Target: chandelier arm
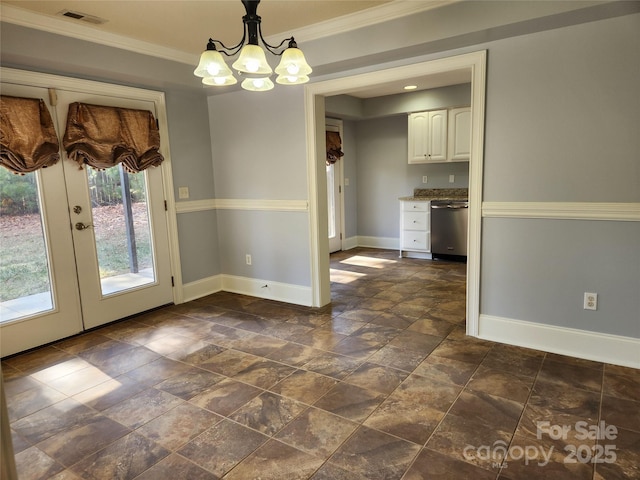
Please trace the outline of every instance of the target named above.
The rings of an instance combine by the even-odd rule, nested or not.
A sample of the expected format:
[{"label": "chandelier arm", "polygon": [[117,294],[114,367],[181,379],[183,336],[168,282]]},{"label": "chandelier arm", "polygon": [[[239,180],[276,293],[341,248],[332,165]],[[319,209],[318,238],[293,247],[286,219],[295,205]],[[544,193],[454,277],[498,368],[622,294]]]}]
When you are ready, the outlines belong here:
[{"label": "chandelier arm", "polygon": [[208,42],[218,43],[222,48],[222,50],[218,50],[225,55],[230,57],[236,55],[244,45],[246,41],[246,28],[243,32],[243,36],[241,40],[237,45],[230,47],[226,46],[222,41],[210,38]]},{"label": "chandelier arm", "polygon": [[260,38],[266,49],[271,53],[277,56],[281,56],[285,50],[278,52],[278,51],[285,43],[290,41],[294,39],[294,37],[290,37],[283,40],[277,45],[270,45],[264,38],[262,32],[260,25],[258,30]]}]

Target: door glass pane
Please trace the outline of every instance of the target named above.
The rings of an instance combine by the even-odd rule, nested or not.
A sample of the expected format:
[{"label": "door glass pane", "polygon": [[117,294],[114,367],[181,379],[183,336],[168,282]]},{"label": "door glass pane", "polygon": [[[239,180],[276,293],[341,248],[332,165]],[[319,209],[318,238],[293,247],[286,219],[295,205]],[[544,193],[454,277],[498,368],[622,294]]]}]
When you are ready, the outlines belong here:
[{"label": "door glass pane", "polygon": [[23,175],[16,175],[4,168],[0,169],[0,321],[5,322],[53,309],[49,262],[41,213],[38,174],[34,172]]},{"label": "door glass pane", "polygon": [[150,232],[146,179],[144,172],[133,174],[129,173],[119,165],[105,170],[98,170],[87,168],[92,207],[92,214],[99,268],[102,294],[106,295],[156,282]]},{"label": "door glass pane", "polygon": [[335,193],[335,171],[334,164],[326,165],[327,185],[328,213],[328,237],[333,239],[336,235],[336,216]]}]

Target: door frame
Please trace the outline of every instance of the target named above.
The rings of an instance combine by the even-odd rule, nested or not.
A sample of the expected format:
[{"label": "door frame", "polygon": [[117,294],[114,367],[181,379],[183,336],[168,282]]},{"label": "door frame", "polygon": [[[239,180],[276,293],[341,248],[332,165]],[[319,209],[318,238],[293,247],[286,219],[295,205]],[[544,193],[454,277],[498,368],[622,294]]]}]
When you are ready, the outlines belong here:
[{"label": "door frame", "polygon": [[310,259],[312,306],[319,307],[329,304],[331,297],[329,275],[329,264],[327,222],[326,175],[324,171],[324,131],[325,113],[324,96],[344,94],[356,88],[367,87],[388,82],[462,69],[469,69],[471,80],[471,96],[472,126],[471,149],[469,165],[469,213],[466,312],[466,334],[473,336],[479,335],[481,245],[484,133],[486,82],[486,50],[474,52],[413,64],[314,83],[305,85],[305,118],[307,141],[307,159],[309,211]]},{"label": "door frame", "polygon": [[[338,205],[336,206],[339,211],[340,217],[339,227],[340,233],[340,249],[343,250],[345,240],[344,236],[345,226],[345,221],[344,214],[345,210],[344,205],[345,192],[344,179],[344,155],[334,165],[336,168],[333,173],[338,175],[336,175],[340,190],[338,197]],[[341,146],[344,147],[343,120],[327,117],[325,120],[325,127],[326,131],[336,131],[339,133],[342,144]],[[326,127],[329,127],[333,130],[330,130]]]},{"label": "door frame", "polygon": [[155,104],[156,116],[159,126],[160,140],[160,152],[163,156],[164,160],[159,167],[162,173],[163,191],[166,203],[167,231],[169,243],[170,266],[174,284],[172,291],[174,304],[182,303],[184,298],[181,273],[179,250],[177,220],[176,214],[170,151],[167,112],[164,92],[155,91],[94,81],[16,69],[0,67],[0,76],[3,82],[51,89],[69,90],[81,93],[108,95],[152,102]]}]

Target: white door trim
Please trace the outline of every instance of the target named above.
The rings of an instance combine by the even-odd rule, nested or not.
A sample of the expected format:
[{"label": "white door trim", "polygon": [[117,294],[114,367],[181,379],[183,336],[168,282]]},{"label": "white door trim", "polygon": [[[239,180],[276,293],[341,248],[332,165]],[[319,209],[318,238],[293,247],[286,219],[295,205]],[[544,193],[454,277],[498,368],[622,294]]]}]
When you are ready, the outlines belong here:
[{"label": "white door trim", "polygon": [[161,140],[160,151],[165,160],[161,164],[163,183],[164,196],[167,203],[167,224],[169,240],[169,250],[172,275],[174,279],[173,300],[176,304],[183,302],[183,293],[178,240],[178,233],[174,194],[168,130],[168,124],[165,97],[163,92],[142,89],[87,80],[8,68],[0,67],[0,77],[4,83],[10,83],[63,90],[69,90],[84,93],[92,93],[122,97],[153,102],[155,105]]},{"label": "white door trim", "polygon": [[479,300],[482,206],[485,99],[486,67],[486,50],[368,73],[314,83],[305,85],[305,93],[309,202],[311,279],[313,306],[320,307],[330,302],[328,239],[326,223],[318,220],[326,218],[326,178],[322,175],[324,163],[322,153],[324,149],[324,138],[323,134],[325,118],[324,96],[342,94],[356,88],[397,80],[461,69],[469,69],[471,80],[471,96],[472,128],[469,188],[469,228],[468,241],[466,326],[468,335],[477,336],[479,325]]}]

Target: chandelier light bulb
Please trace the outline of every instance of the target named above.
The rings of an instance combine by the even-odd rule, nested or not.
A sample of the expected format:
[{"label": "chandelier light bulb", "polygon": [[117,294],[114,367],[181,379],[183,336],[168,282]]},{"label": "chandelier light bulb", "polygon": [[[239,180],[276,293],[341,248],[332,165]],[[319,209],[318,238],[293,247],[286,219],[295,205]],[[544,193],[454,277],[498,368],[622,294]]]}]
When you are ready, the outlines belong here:
[{"label": "chandelier light bulb", "polygon": [[261,75],[270,75],[273,71],[267,62],[264,51],[259,45],[247,44],[241,49],[239,58],[231,66],[239,72]]}]

